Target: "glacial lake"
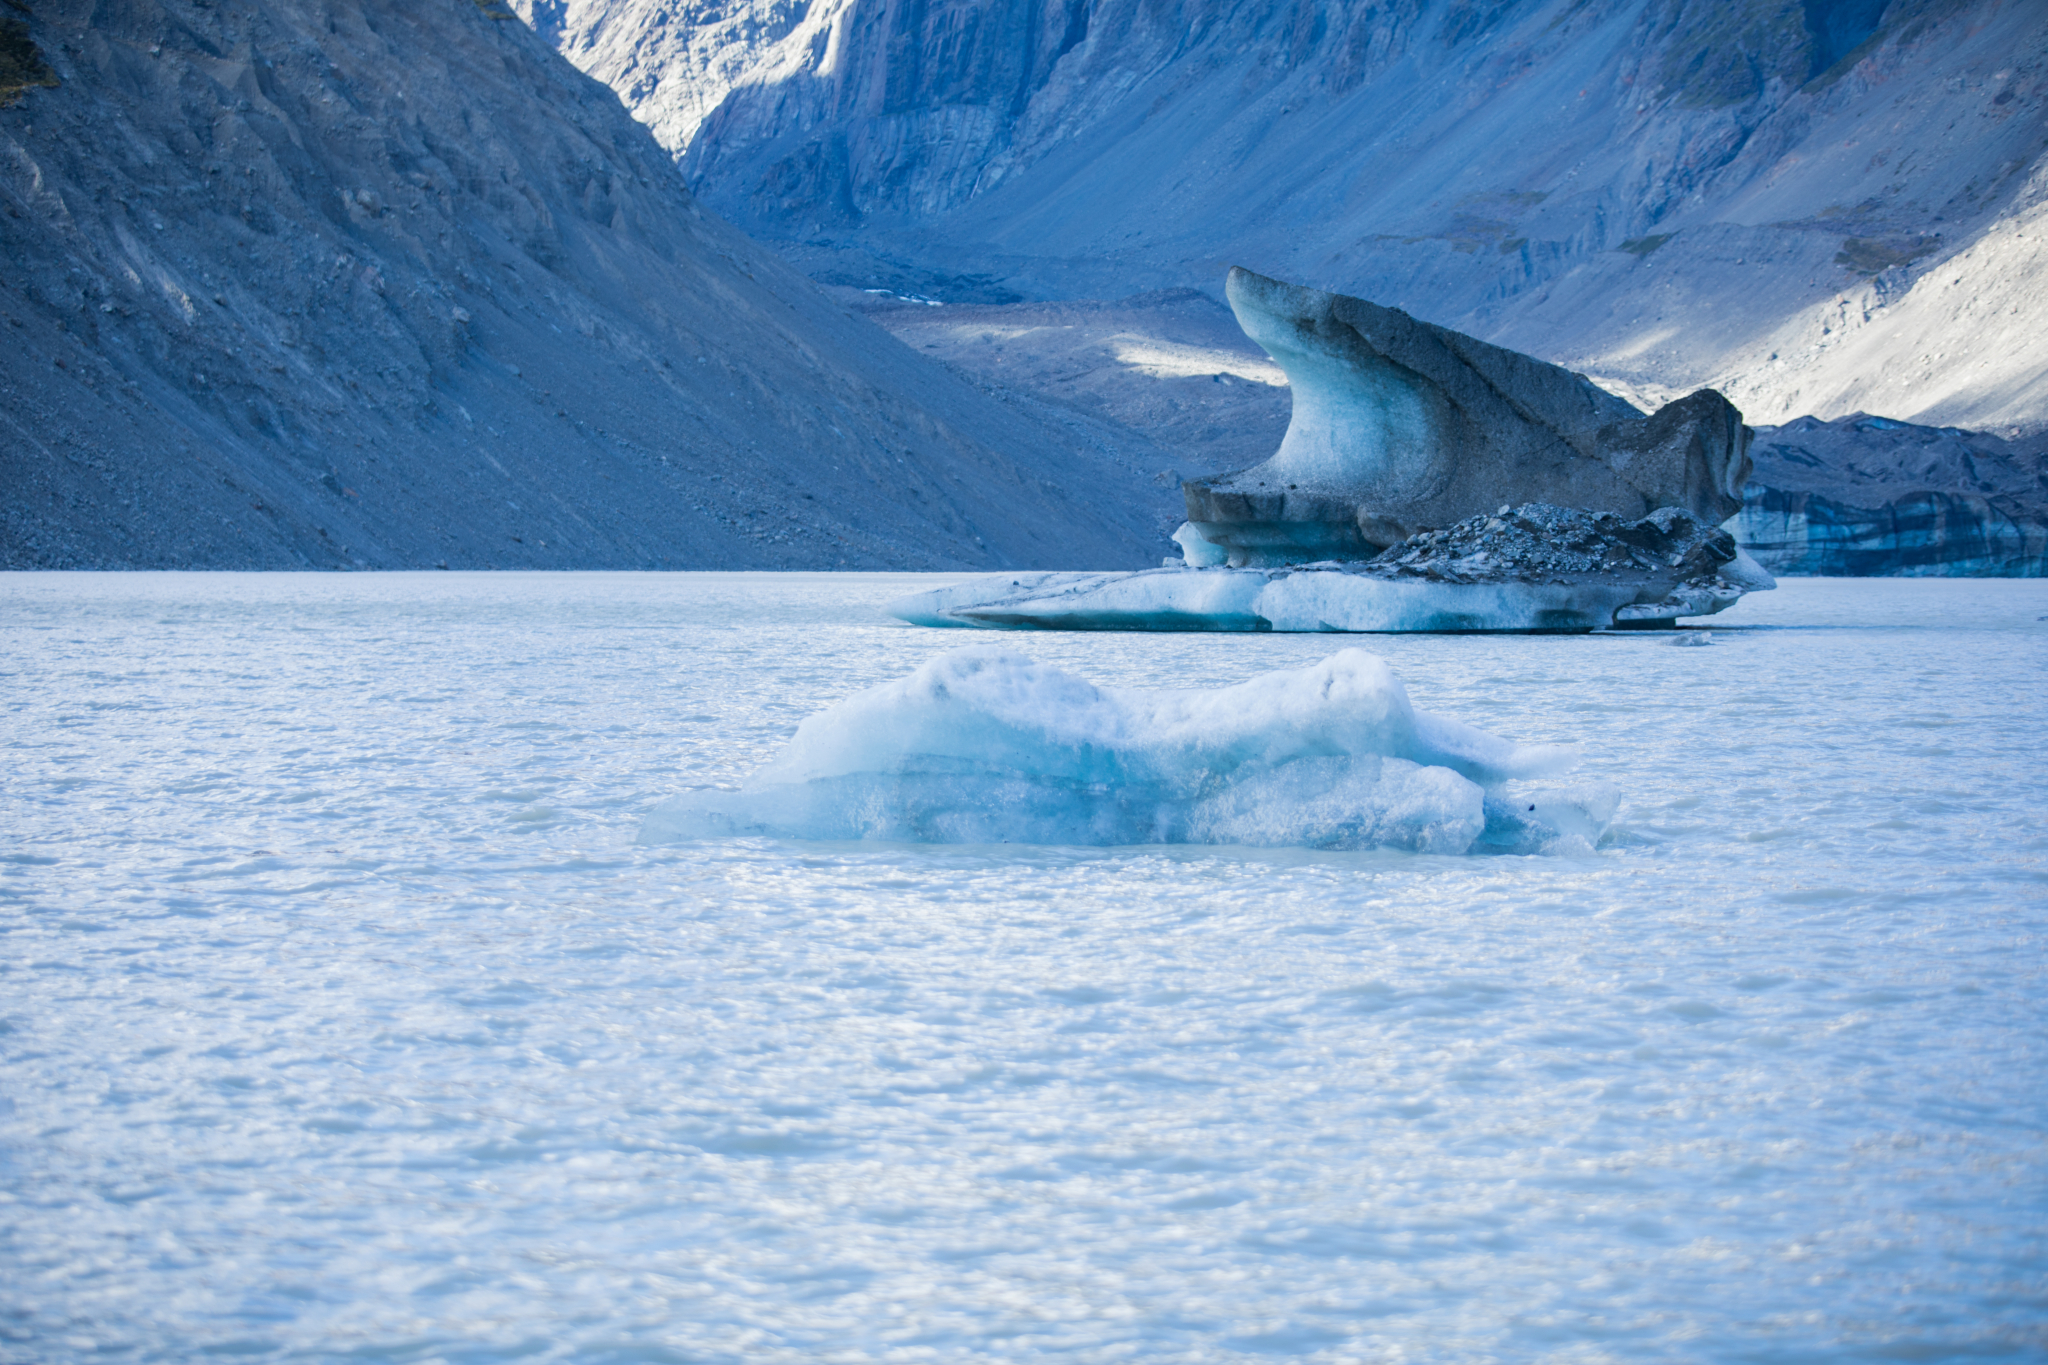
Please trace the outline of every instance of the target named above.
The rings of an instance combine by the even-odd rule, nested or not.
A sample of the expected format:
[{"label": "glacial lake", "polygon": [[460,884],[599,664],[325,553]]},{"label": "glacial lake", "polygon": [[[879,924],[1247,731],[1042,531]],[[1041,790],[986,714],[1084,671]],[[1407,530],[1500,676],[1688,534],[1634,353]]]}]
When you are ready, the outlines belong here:
[{"label": "glacial lake", "polygon": [[[0,575],[0,1361],[500,1362],[2034,1360],[2048,1352],[2048,582],[1790,580],[1715,619],[1707,648],[1672,648],[1668,633],[1549,638],[970,634],[905,627],[877,607],[938,575]],[[1573,742],[1625,800],[1599,850],[1574,857],[719,842],[636,846],[641,816],[683,789],[738,783],[816,709],[964,644],[1004,646],[1110,685],[1216,686],[1360,645],[1389,660],[1417,705],[1522,741]]]}]

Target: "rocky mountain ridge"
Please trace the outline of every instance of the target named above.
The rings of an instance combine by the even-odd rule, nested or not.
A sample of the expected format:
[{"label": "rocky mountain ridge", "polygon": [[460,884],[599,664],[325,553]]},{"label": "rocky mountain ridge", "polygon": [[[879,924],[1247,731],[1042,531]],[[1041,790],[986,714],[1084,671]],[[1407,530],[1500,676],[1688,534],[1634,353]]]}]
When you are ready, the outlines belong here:
[{"label": "rocky mountain ridge", "polygon": [[523,13],[577,62],[612,85],[672,149],[705,199],[822,279],[971,303],[1116,297],[1182,286],[1214,292],[1229,263],[1370,299],[1658,398],[1715,384],[1760,422],[1870,410],[1926,423],[2023,432],[2048,426],[2048,335],[2014,309],[2048,282],[2048,10],[2024,0],[1406,0],[1354,5],[1127,0],[519,0]]}]

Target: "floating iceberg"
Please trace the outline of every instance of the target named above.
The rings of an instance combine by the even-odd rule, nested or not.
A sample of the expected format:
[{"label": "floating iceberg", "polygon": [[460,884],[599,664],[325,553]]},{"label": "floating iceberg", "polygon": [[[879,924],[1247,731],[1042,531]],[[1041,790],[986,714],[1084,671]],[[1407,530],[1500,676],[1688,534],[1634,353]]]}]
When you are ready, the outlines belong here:
[{"label": "floating iceberg", "polygon": [[1520,746],[1447,718],[1417,711],[1384,661],[1351,648],[1307,669],[1275,672],[1221,690],[1110,690],[1012,653],[970,648],[939,656],[905,678],[869,689],[803,721],[787,748],[735,792],[697,792],[664,803],[646,817],[641,843],[747,835],[827,840],[1109,845],[1216,844],[1333,849],[1387,848],[1447,854],[1481,851],[1530,852],[1591,845],[1612,818],[1617,796],[1604,784],[1548,781],[1575,761],[1568,748]]},{"label": "floating iceberg", "polygon": [[1771,576],[1740,552],[1730,535],[1677,508],[1664,508],[1634,522],[1575,509],[1529,504],[1410,537],[1369,561],[1261,568],[1215,567],[1217,554],[1189,527],[1179,535],[1188,566],[1124,573],[1018,573],[983,578],[901,599],[887,609],[899,618],[919,625],[1088,630],[1339,632],[1580,632],[1612,627],[1656,627],[1725,610],[1747,592],[1775,587]]},{"label": "floating iceberg", "polygon": [[1234,567],[1267,567],[1328,560],[1362,560],[1424,529],[1444,527],[1504,503],[1542,501],[1635,519],[1665,506],[1681,508],[1711,526],[1740,511],[1752,436],[1739,411],[1714,390],[1701,390],[1648,416],[1575,373],[1363,300],[1294,286],[1234,267],[1225,292],[1244,332],[1267,351],[1288,375],[1294,409],[1279,451],[1256,467],[1183,485],[1189,524]]}]

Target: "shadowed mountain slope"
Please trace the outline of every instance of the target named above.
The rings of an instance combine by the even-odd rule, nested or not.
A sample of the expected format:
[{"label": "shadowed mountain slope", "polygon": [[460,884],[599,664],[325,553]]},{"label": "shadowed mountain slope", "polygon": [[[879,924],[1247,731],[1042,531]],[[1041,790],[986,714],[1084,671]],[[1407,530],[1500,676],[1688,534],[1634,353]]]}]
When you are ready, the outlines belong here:
[{"label": "shadowed mountain slope", "polygon": [[1007,406],[856,316],[691,199],[666,155],[605,88],[579,74],[500,6],[468,0],[219,0],[41,0],[25,29],[54,81],[28,84],[0,114],[0,564],[10,567],[591,566],[692,568],[1118,566],[1156,562],[1167,503],[1140,439]]}]

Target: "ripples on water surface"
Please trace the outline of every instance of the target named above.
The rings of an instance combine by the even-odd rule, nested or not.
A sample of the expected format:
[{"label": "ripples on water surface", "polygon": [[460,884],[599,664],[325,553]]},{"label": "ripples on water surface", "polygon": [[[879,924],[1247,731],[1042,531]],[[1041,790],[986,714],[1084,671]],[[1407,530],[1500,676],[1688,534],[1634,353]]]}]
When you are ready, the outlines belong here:
[{"label": "ripples on water surface", "polygon": [[[1523,741],[1576,741],[1627,796],[1615,833],[1590,859],[774,844],[633,845],[641,814],[686,786],[737,783],[812,710],[968,640],[890,623],[874,605],[932,580],[870,575],[1,576],[0,1359],[711,1362],[1060,1360],[1765,1361],[2035,1357],[2048,1347],[2048,1006],[2042,988],[2048,583],[1800,580],[1739,605],[1706,649],[1670,649],[1667,637],[1370,637],[1421,705]],[[1346,641],[1324,637],[1005,635],[992,641],[1122,686],[1216,684],[1319,659]]]}]

